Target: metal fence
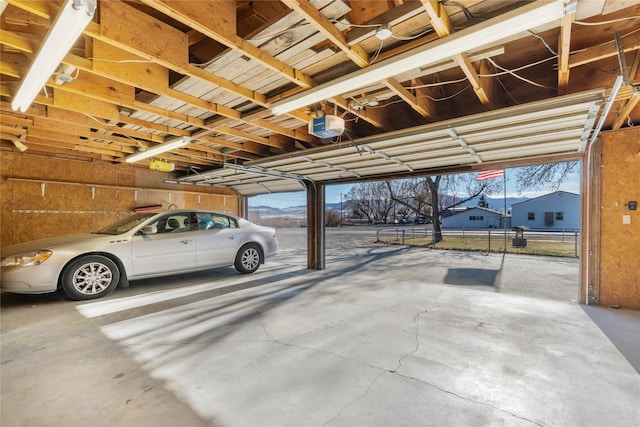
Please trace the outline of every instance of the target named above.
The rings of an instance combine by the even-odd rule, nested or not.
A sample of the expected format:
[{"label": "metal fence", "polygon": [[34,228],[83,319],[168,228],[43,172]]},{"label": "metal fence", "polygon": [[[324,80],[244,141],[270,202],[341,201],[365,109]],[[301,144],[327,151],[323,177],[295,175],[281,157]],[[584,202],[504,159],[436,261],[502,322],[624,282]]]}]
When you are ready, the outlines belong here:
[{"label": "metal fence", "polygon": [[417,246],[425,246],[440,249],[468,250],[490,252],[502,252],[524,254],[569,257],[579,258],[580,254],[580,234],[576,231],[559,231],[555,232],[526,230],[522,236],[516,236],[516,232],[512,230],[490,229],[448,229],[442,231],[442,241],[435,243],[433,230],[426,227],[404,227],[392,228],[380,228],[376,233],[376,242]]}]

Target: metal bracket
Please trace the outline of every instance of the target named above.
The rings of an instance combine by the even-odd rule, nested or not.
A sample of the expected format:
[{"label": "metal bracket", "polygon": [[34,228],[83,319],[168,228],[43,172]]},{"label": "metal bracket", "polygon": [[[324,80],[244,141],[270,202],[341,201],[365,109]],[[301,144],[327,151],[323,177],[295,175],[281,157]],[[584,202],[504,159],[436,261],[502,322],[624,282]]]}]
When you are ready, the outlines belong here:
[{"label": "metal bracket", "polygon": [[614,32],[615,40],[618,57],[619,64],[623,81],[624,86],[630,86],[630,81],[627,68],[626,61],[624,54],[624,50],[621,37],[619,32]]}]

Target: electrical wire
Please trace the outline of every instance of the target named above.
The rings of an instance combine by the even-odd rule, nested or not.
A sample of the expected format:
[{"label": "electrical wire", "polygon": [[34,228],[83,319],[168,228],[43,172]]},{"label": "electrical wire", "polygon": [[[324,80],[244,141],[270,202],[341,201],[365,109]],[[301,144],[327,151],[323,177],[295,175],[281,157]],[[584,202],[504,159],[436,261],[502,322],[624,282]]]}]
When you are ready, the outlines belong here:
[{"label": "electrical wire", "polygon": [[[103,126],[110,127],[114,127],[120,129],[117,125],[113,125],[105,122],[100,121],[99,119],[88,113],[85,112],[81,113]],[[145,147],[138,141],[138,140],[125,134],[119,133],[119,135],[121,135],[132,140],[133,141],[139,146]]]},{"label": "electrical wire", "polygon": [[576,20],[572,22],[579,25],[588,26],[593,26],[604,25],[631,20],[640,19],[640,15],[635,15],[628,17],[615,19],[606,21],[594,22],[576,21],[578,20]]},{"label": "electrical wire", "polygon": [[[556,59],[558,55],[550,57],[531,63],[522,66],[515,69],[508,70],[501,67],[498,67],[504,70],[501,72],[489,74],[478,74],[479,77],[496,77],[503,76],[508,74],[512,74],[518,71],[541,64],[548,61]],[[459,79],[427,84],[412,86],[406,86],[405,89],[409,90],[432,87],[438,87],[450,84],[454,84],[469,80],[466,77]]]},{"label": "electrical wire", "polygon": [[515,77],[525,82],[535,86],[537,87],[554,90],[554,88],[544,85],[538,83],[523,77],[519,75],[512,71],[500,66],[494,62],[491,58],[487,58],[488,61],[497,68],[502,70]]},{"label": "electrical wire", "polygon": [[432,87],[438,87],[450,84],[453,84],[463,82],[468,80],[466,77],[461,79],[445,81],[436,83],[425,84],[413,86],[408,86],[404,88],[408,90],[416,89]]},{"label": "electrical wire", "polygon": [[333,23],[339,23],[348,26],[353,27],[364,28],[368,28],[379,27],[383,25],[381,24],[357,24],[349,23],[348,21],[344,22],[343,20],[332,19],[334,20],[329,20]]},{"label": "electrical wire", "polygon": [[449,96],[441,98],[435,98],[429,95],[422,95],[418,97],[425,97],[430,99],[435,102],[444,101],[452,99],[457,96],[461,94],[468,89],[472,87],[471,83],[462,89],[455,93]]},{"label": "electrical wire", "polygon": [[399,36],[392,33],[392,37],[397,40],[406,41],[410,41],[424,36],[433,32],[434,31],[432,28],[428,28],[420,33],[413,36]]},{"label": "electrical wire", "polygon": [[[493,77],[502,76],[507,74],[511,74],[522,70],[528,68],[541,64],[548,61],[557,59],[557,55],[555,56],[546,58],[536,62],[532,63],[513,69],[506,69],[499,67],[504,70],[503,72],[488,74],[478,74],[478,76],[483,77]],[[489,58],[487,58],[492,64],[498,66]]]},{"label": "electrical wire", "polygon": [[488,18],[479,17],[471,13],[466,6],[454,1],[446,1],[442,3],[445,6],[453,6],[457,7],[462,10],[465,16],[468,20],[485,20]]},{"label": "electrical wire", "polygon": [[516,105],[520,105],[520,104],[513,96],[508,90],[501,80],[498,78],[496,78],[496,80],[501,86],[504,90],[505,92],[511,99],[515,104]]},{"label": "electrical wire", "polygon": [[531,30],[529,30],[527,31],[535,37],[542,41],[542,42],[546,47],[553,55],[558,56],[558,53],[552,49],[546,41],[539,35],[533,31]]},{"label": "electrical wire", "polygon": [[380,44],[374,54],[370,59],[369,61],[369,65],[373,64],[378,58],[384,44],[384,40],[382,40],[381,39]]}]

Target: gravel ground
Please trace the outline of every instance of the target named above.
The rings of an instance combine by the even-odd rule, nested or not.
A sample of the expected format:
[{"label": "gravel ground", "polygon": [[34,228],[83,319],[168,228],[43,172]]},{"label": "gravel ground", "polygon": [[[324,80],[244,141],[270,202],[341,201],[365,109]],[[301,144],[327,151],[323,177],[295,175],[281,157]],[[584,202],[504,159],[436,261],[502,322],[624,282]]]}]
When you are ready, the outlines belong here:
[{"label": "gravel ground", "polygon": [[[343,228],[330,228],[326,229],[326,250],[345,248],[375,243],[376,237],[376,227],[345,227]],[[283,254],[307,250],[307,228],[285,228],[283,229],[277,229],[277,236],[280,248],[279,252]]]}]

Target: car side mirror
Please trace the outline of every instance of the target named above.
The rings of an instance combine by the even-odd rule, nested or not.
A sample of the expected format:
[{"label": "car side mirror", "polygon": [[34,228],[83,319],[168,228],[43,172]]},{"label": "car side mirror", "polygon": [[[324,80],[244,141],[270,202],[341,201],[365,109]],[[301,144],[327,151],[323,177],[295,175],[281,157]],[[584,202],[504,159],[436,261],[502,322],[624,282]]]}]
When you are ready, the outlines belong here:
[{"label": "car side mirror", "polygon": [[141,229],[142,234],[146,235],[157,234],[158,230],[156,225],[147,225]]}]

